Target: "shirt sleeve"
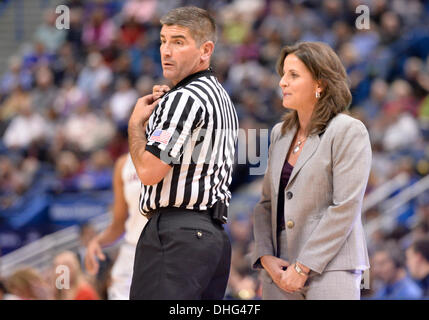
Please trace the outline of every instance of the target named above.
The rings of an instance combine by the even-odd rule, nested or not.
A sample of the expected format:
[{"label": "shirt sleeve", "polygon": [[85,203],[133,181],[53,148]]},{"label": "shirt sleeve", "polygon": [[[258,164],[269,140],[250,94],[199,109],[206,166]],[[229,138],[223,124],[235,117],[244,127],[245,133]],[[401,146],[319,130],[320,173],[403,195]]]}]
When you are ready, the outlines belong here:
[{"label": "shirt sleeve", "polygon": [[164,162],[171,165],[179,163],[185,147],[194,130],[201,125],[203,119],[202,115],[203,111],[201,103],[192,97],[188,92],[178,91],[168,95],[166,98],[161,101],[159,107],[152,113],[150,121],[150,127],[147,133],[147,139],[146,150],[150,152]]}]

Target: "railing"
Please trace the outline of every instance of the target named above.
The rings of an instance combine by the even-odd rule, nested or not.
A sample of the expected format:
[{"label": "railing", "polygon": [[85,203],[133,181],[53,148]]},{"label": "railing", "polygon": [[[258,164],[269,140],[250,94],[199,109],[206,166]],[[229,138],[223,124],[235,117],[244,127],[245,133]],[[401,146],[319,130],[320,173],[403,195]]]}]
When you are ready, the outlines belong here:
[{"label": "railing", "polygon": [[[55,255],[62,251],[76,249],[79,245],[79,229],[76,225],[46,236],[10,253],[0,258],[0,275],[5,278],[20,266],[29,266],[41,270],[47,267],[52,261]],[[375,190],[365,199],[363,212],[381,203],[381,213],[379,217],[365,224],[365,228],[367,236],[371,236],[374,232],[380,229],[387,229],[393,226],[395,218],[397,218],[396,209],[419,195],[429,189],[429,175],[410,186],[391,199],[387,199],[393,192],[409,183],[410,177],[406,174],[400,174]],[[110,221],[110,213],[106,213],[89,220],[89,223],[99,232],[107,227]]]},{"label": "railing", "polygon": [[[28,0],[0,0],[0,20],[7,10],[8,7],[11,6],[13,13],[12,13],[14,17],[13,21],[14,29],[15,41],[19,42],[19,41],[23,40],[25,34],[24,25],[26,23],[25,19],[23,15],[24,11],[24,1],[30,1]],[[59,1],[45,0],[39,0],[39,9],[45,9],[51,6]],[[36,0],[29,0],[34,1]],[[33,29],[30,30],[34,31]]]},{"label": "railing", "polygon": [[364,213],[370,209],[376,206],[387,199],[393,192],[404,187],[409,183],[410,179],[409,174],[405,173],[400,173],[392,179],[383,184],[369,194],[364,200],[362,211]]},{"label": "railing", "polygon": [[380,215],[372,220],[366,224],[366,231],[368,238],[371,238],[374,232],[381,229],[384,230],[390,230],[395,224],[395,219],[397,219],[399,213],[397,209],[408,202],[424,192],[429,189],[429,176],[426,176],[402,191],[394,197],[385,201],[380,208]]},{"label": "railing", "polygon": [[[0,276],[4,277],[8,276],[21,266],[32,267],[36,269],[41,270],[49,266],[55,256],[59,253],[65,250],[73,250],[79,247],[79,227],[74,225],[41,238],[0,258]],[[94,229],[98,232],[106,228],[110,221],[111,213],[107,213],[89,220],[89,222]]]}]

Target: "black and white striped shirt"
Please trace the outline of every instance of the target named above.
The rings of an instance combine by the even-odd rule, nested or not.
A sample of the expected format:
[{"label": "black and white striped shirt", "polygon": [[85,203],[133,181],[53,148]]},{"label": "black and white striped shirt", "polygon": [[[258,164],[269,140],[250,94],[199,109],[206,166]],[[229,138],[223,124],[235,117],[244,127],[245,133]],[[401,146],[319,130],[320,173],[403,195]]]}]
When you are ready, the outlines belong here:
[{"label": "black and white striped shirt", "polygon": [[214,205],[218,200],[223,200],[228,206],[231,195],[229,188],[232,178],[232,172],[235,150],[238,134],[238,120],[236,112],[230,97],[209,69],[195,73],[182,80],[163,97],[149,119],[146,131],[147,144],[145,149],[163,161],[173,165],[171,170],[158,184],[151,186],[142,185],[140,200],[140,212],[145,213],[164,207],[176,207],[194,210],[206,210]]}]

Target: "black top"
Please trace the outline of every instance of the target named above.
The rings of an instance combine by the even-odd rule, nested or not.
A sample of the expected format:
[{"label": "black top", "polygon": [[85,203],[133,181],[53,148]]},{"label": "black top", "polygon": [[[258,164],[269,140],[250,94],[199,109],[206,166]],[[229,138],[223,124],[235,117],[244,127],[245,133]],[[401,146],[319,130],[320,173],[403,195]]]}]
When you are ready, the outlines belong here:
[{"label": "black top", "polygon": [[294,167],[288,163],[287,159],[286,159],[283,166],[280,179],[279,190],[278,198],[277,215],[277,231],[280,232],[280,231],[285,229],[284,210],[284,191],[288,183],[291,174]]}]

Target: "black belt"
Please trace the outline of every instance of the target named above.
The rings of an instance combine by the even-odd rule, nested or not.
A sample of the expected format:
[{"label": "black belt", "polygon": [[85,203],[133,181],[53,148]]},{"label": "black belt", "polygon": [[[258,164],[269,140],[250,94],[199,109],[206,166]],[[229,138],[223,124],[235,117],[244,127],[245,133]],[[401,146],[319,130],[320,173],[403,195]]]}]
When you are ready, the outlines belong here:
[{"label": "black belt", "polygon": [[209,210],[193,210],[185,208],[175,207],[163,207],[147,212],[146,212],[142,214],[148,219],[150,219],[154,216],[158,214],[173,212],[185,212],[190,211],[188,212],[205,213],[209,213]]},{"label": "black belt", "polygon": [[176,207],[162,207],[143,214],[147,219],[151,219],[154,216],[158,214],[173,212],[186,212],[186,211],[199,213],[202,214],[207,214],[215,221],[219,223],[223,224],[227,222],[227,208],[222,201],[218,201],[212,207],[205,210],[198,210]]}]

